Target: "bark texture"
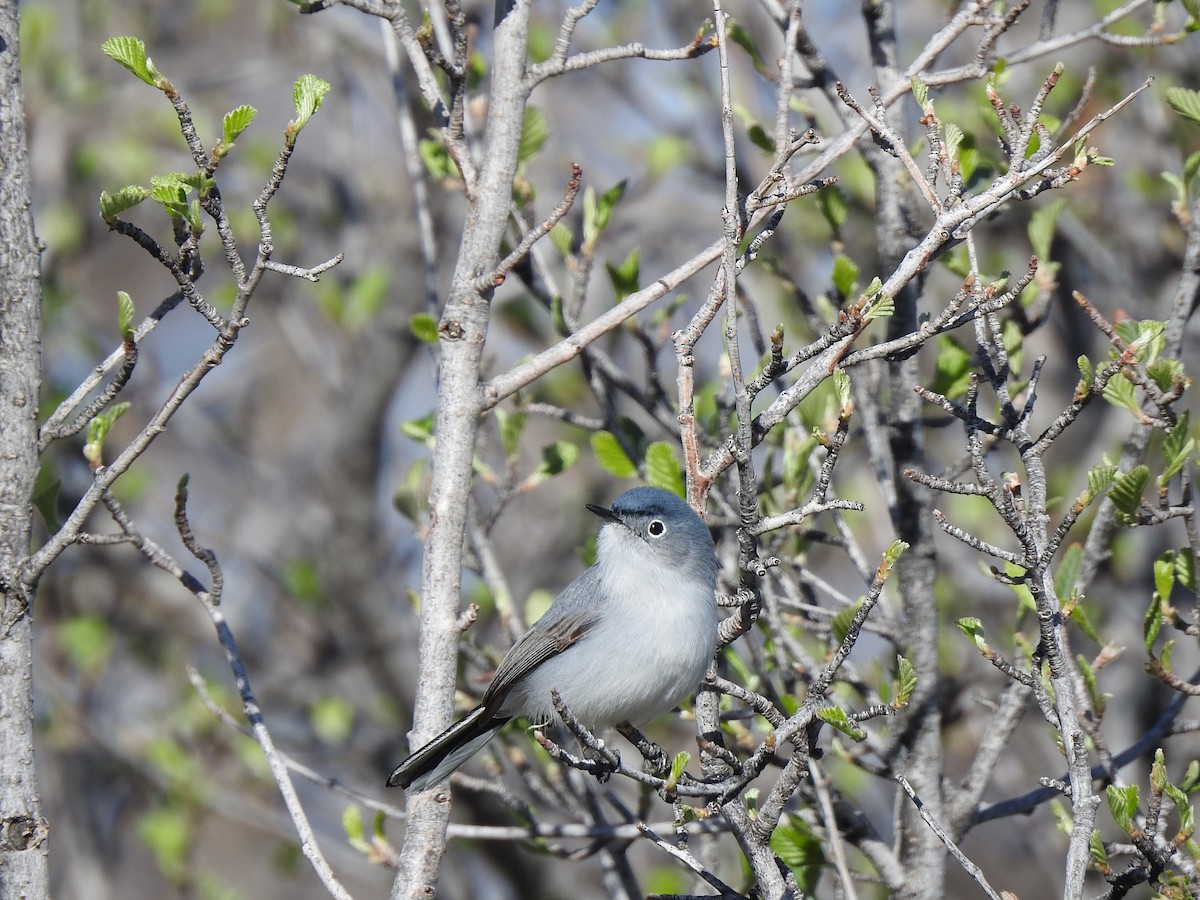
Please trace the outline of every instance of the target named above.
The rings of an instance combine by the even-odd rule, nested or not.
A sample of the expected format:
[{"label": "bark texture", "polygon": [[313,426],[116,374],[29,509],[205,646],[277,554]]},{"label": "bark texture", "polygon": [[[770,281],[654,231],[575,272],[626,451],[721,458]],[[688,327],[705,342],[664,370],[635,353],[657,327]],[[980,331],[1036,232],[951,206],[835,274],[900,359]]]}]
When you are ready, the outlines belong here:
[{"label": "bark texture", "polygon": [[0,588],[3,592],[3,607],[0,611],[0,896],[16,898],[48,897],[47,825],[41,814],[34,764],[30,604],[33,585],[24,583],[19,569],[29,550],[32,515],[32,495],[37,473],[37,419],[40,361],[40,310],[39,247],[33,228],[18,48],[17,0],[0,0]]}]

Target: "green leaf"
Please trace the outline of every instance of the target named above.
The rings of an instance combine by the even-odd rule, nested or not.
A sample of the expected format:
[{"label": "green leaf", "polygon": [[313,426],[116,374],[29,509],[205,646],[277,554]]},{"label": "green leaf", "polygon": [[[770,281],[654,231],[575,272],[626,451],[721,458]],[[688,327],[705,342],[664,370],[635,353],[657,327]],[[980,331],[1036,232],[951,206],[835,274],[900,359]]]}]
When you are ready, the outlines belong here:
[{"label": "green leaf", "polygon": [[1136,814],[1139,800],[1139,793],[1136,785],[1132,785],[1121,787],[1110,785],[1106,789],[1106,796],[1110,812],[1118,827],[1128,834],[1135,830],[1133,819]]},{"label": "green leaf", "polygon": [[101,45],[102,52],[123,66],[148,85],[161,88],[163,78],[146,54],[144,41],[131,36],[115,36],[104,41]]},{"label": "green leaf", "polygon": [[1168,783],[1164,788],[1165,793],[1169,796],[1179,818],[1180,822],[1178,837],[1184,839],[1190,838],[1195,830],[1194,811],[1185,794],[1179,787]]},{"label": "green leaf", "polygon": [[1188,156],[1185,162],[1183,172],[1183,181],[1187,185],[1189,190],[1196,187],[1197,176],[1200,175],[1200,149]]},{"label": "green leaf", "polygon": [[769,841],[770,848],[795,875],[798,887],[804,896],[813,896],[823,869],[827,863],[820,840],[800,818],[789,815],[786,821],[777,826],[771,834]]},{"label": "green leaf", "polygon": [[1150,783],[1152,790],[1156,793],[1161,793],[1164,789],[1167,783],[1167,779],[1165,763],[1165,756],[1161,747],[1155,750],[1150,773]]},{"label": "green leaf", "polygon": [[1060,800],[1056,799],[1050,801],[1050,810],[1055,819],[1058,830],[1065,835],[1070,836],[1073,832],[1073,820],[1070,814]]},{"label": "green leaf", "polygon": [[754,122],[747,127],[747,135],[752,144],[767,153],[773,154],[775,149],[773,137],[767,133],[761,124]]},{"label": "green leaf", "polygon": [[1184,381],[1187,377],[1182,361],[1175,359],[1167,359],[1163,358],[1154,361],[1146,366],[1146,374],[1156,385],[1159,389],[1165,392],[1169,391],[1175,386],[1177,382]]},{"label": "green leaf", "polygon": [[225,114],[223,120],[222,139],[214,154],[219,158],[225,156],[234,145],[236,141],[254,119],[257,113],[254,107],[247,105],[242,105]]},{"label": "green leaf", "polygon": [[1082,566],[1082,546],[1075,542],[1067,548],[1059,565],[1054,575],[1054,582],[1055,592],[1058,597],[1064,599],[1069,598],[1074,591],[1075,585]]},{"label": "green leaf", "polygon": [[341,745],[347,741],[352,733],[355,721],[355,711],[352,705],[343,698],[335,695],[329,695],[319,698],[310,706],[309,715],[310,725],[318,738],[328,744]]},{"label": "green leaf", "polygon": [[680,464],[677,458],[675,447],[665,442],[654,442],[645,450],[646,482],[651,486],[669,490],[681,497],[685,496],[686,490]]},{"label": "green leaf", "polygon": [[943,142],[944,142],[948,159],[952,161],[956,159],[960,147],[963,141],[964,133],[960,127],[952,123],[946,123],[943,127]]},{"label": "green leaf", "polygon": [[119,214],[137,205],[150,196],[150,191],[143,187],[136,185],[129,185],[114,194],[102,192],[100,199],[100,211],[102,219],[109,225],[113,224]]},{"label": "green leaf", "polygon": [[1200,123],[1200,91],[1192,90],[1180,87],[1167,88],[1166,95],[1167,104],[1179,115],[1196,123]]},{"label": "green leaf", "polygon": [[911,85],[914,98],[919,106],[924,108],[928,99],[928,87],[917,75],[913,75],[911,79]]},{"label": "green leaf", "polygon": [[413,523],[418,523],[425,505],[428,489],[425,483],[427,461],[422,457],[414,461],[405,474],[402,484],[396,488],[392,498],[394,508]]},{"label": "green leaf", "polygon": [[1141,412],[1135,393],[1135,388],[1131,381],[1121,373],[1117,373],[1107,381],[1103,390],[1102,397],[1110,403],[1116,406],[1125,408],[1136,416],[1140,416]]},{"label": "green leaf", "polygon": [[187,173],[175,172],[160,176],[154,176],[151,180],[151,198],[162,206],[171,217],[177,219],[187,219],[195,230],[199,231],[198,206],[193,210],[188,197],[189,191],[194,190],[204,196],[216,182],[201,173]]},{"label": "green leaf", "polygon": [[32,499],[32,503],[42,518],[48,531],[52,533],[57,532],[61,524],[58,512],[58,503],[62,481],[57,475],[48,457],[44,456],[36,478]]},{"label": "green leaf", "polygon": [[289,123],[286,133],[289,144],[294,143],[295,138],[321,106],[325,96],[332,87],[329,83],[311,74],[304,74],[294,82],[293,97],[297,118]]},{"label": "green leaf", "polygon": [[957,620],[957,625],[962,632],[971,639],[980,652],[988,657],[994,655],[986,641],[983,627],[980,619],[976,617],[964,617]]},{"label": "green leaf", "polygon": [[634,477],[637,473],[637,468],[614,435],[607,431],[598,431],[591,435],[591,446],[598,463],[609,473],[619,478]]},{"label": "green leaf", "polygon": [[138,836],[151,851],[162,876],[174,884],[182,884],[187,874],[188,858],[193,837],[193,826],[189,812],[179,804],[166,807],[161,807],[144,814],[137,820],[136,829]]},{"label": "green leaf", "polygon": [[112,656],[114,644],[112,630],[108,622],[100,616],[91,614],[80,614],[64,620],[54,629],[59,648],[75,668],[89,678],[98,675],[107,665]]},{"label": "green leaf", "polygon": [[1197,594],[1197,584],[1195,562],[1195,558],[1192,551],[1189,547],[1184,547],[1177,552],[1175,557],[1176,573],[1176,579],[1179,584],[1194,594]]},{"label": "green leaf", "polygon": [[553,226],[549,234],[550,241],[565,259],[570,257],[573,249],[575,235],[571,228],[560,221]]},{"label": "green leaf", "polygon": [[1098,867],[1103,869],[1108,867],[1108,858],[1099,831],[1094,830],[1089,839],[1089,854],[1094,864]]},{"label": "green leaf", "polygon": [[832,280],[834,288],[844,300],[856,294],[856,283],[861,269],[848,257],[840,254],[833,259]]},{"label": "green leaf", "polygon": [[1115,480],[1118,472],[1117,466],[1109,464],[1100,464],[1088,471],[1088,491],[1092,501],[1105,494]]},{"label": "green leaf", "polygon": [[836,645],[840,646],[845,640],[853,623],[855,617],[865,601],[863,597],[855,602],[841,608],[833,617],[830,622],[831,634]]},{"label": "green leaf", "polygon": [[917,677],[913,664],[902,655],[897,654],[897,674],[896,681],[897,689],[896,696],[891,705],[898,709],[906,705],[917,685]]},{"label": "green leaf", "polygon": [[1175,551],[1166,551],[1155,560],[1152,567],[1155,592],[1162,601],[1168,602],[1170,598],[1175,581]]},{"label": "green leaf", "polygon": [[848,216],[848,205],[846,197],[840,188],[835,186],[819,191],[817,197],[820,210],[832,230],[836,234]]},{"label": "green leaf", "polygon": [[631,294],[640,289],[639,248],[634,248],[623,262],[618,267],[606,262],[606,268],[613,287],[615,302],[619,303]]},{"label": "green leaf", "polygon": [[694,157],[696,150],[691,142],[673,134],[661,134],[651,140],[644,148],[645,162],[648,177],[654,180]]},{"label": "green leaf", "polygon": [[609,223],[613,210],[622,197],[628,181],[623,180],[598,197],[590,186],[585,190],[584,201],[584,214],[583,221],[584,243],[586,247],[593,248],[597,240]]},{"label": "green leaf", "polygon": [[135,313],[134,304],[129,294],[124,291],[117,291],[118,303],[118,331],[124,339],[132,335],[132,324]]},{"label": "green leaf", "polygon": [[434,316],[425,312],[414,314],[410,319],[409,326],[411,333],[422,342],[433,344],[438,343],[438,323]]},{"label": "green leaf", "polygon": [[884,295],[880,291],[881,286],[877,277],[868,288],[866,294],[871,297],[870,305],[863,316],[863,322],[869,322],[879,318],[886,318],[894,315],[895,309],[894,298]]},{"label": "green leaf", "polygon": [[116,421],[129,410],[132,405],[128,402],[113,403],[108,409],[97,414],[87,425],[84,452],[85,458],[93,468],[103,465],[102,445],[108,433]]},{"label": "green leaf", "polygon": [[355,804],[350,804],[344,810],[342,816],[342,825],[349,843],[352,847],[360,852],[365,853],[370,850],[370,843],[366,840],[364,826],[360,810]]},{"label": "green leaf", "polygon": [[1094,377],[1094,367],[1088,357],[1082,355],[1077,358],[1077,364],[1081,377],[1080,383],[1076,390],[1077,394],[1081,397],[1086,396],[1091,392],[1091,387]]},{"label": "green leaf", "polygon": [[453,180],[458,178],[458,170],[448,151],[440,139],[434,138],[423,138],[418,143],[418,154],[431,178],[439,181],[446,180]]},{"label": "green leaf", "polygon": [[1065,200],[1060,199],[1050,203],[1036,210],[1031,216],[1027,231],[1034,253],[1040,261],[1044,262],[1050,259],[1050,250],[1058,219],[1065,207]]},{"label": "green leaf", "polygon": [[1180,784],[1180,788],[1189,794],[1200,787],[1200,761],[1196,760],[1192,760],[1189,764],[1185,772],[1184,778]]},{"label": "green leaf", "polygon": [[1163,600],[1158,594],[1152,596],[1143,621],[1143,633],[1144,645],[1148,654],[1152,655],[1154,646],[1162,625]]},{"label": "green leaf", "polygon": [[1164,348],[1166,323],[1158,320],[1139,320],[1135,322],[1124,322],[1117,325],[1115,330],[1124,337],[1134,350],[1138,362],[1148,363],[1156,360]]},{"label": "green leaf", "polygon": [[549,136],[550,130],[547,117],[541,110],[533,106],[526,106],[524,116],[521,136],[519,144],[518,159],[519,164],[523,164],[529,161],[541,150]]},{"label": "green leaf", "polygon": [[673,758],[670,771],[670,780],[672,783],[677,782],[683,773],[690,759],[690,754],[685,751],[679,753]]},{"label": "green leaf", "polygon": [[851,414],[853,407],[851,390],[852,386],[850,378],[843,368],[839,367],[834,370],[833,377],[833,384],[839,407],[839,417],[847,417]]},{"label": "green leaf", "polygon": [[1106,706],[1107,695],[1099,691],[1094,670],[1088,660],[1081,654],[1077,654],[1077,663],[1093,709],[1097,717],[1102,717]]},{"label": "green leaf", "polygon": [[419,443],[431,446],[434,430],[434,415],[431,413],[424,417],[401,423],[400,430],[402,434]]},{"label": "green leaf", "polygon": [[527,414],[521,411],[508,412],[502,408],[498,407],[494,411],[501,436],[501,440],[506,456],[511,458],[516,456],[519,446],[520,439],[527,421]]},{"label": "green leaf", "polygon": [[1149,471],[1147,466],[1143,464],[1138,466],[1126,473],[1116,476],[1109,493],[1117,509],[1121,512],[1131,516],[1137,511],[1141,502],[1142,494],[1149,479]]},{"label": "green leaf", "polygon": [[754,67],[760,74],[765,72],[767,68],[763,57],[750,33],[740,24],[734,21],[730,20],[727,26],[727,35],[729,39],[746,51],[750,57]]},{"label": "green leaf", "polygon": [[932,390],[952,399],[965,393],[968,388],[973,367],[973,356],[950,336],[942,334],[936,338],[935,375],[931,385]]},{"label": "green leaf", "polygon": [[885,551],[878,568],[878,574],[883,578],[887,578],[891,570],[900,557],[910,546],[908,542],[901,540],[894,540]]},{"label": "green leaf", "polygon": [[816,714],[818,718],[830,725],[856,742],[860,742],[866,739],[866,732],[854,723],[842,708],[834,706],[816,709]]},{"label": "green leaf", "polygon": [[1180,416],[1176,424],[1170,431],[1163,444],[1162,451],[1166,467],[1158,479],[1159,486],[1164,486],[1181,470],[1195,451],[1196,443],[1194,439],[1190,437],[1189,413],[1185,410]]},{"label": "green leaf", "polygon": [[559,440],[542,447],[542,461],[524,482],[531,486],[540,483],[561,473],[572,466],[577,460],[579,453],[579,448],[569,441]]}]

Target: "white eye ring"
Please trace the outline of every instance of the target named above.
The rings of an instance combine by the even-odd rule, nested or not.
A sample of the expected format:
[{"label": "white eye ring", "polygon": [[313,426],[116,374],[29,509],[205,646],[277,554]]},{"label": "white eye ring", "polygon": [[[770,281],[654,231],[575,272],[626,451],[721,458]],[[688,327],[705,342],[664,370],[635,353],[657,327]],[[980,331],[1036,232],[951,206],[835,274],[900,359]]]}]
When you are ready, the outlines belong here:
[{"label": "white eye ring", "polygon": [[647,533],[652,537],[661,537],[665,532],[665,524],[660,520],[655,519],[648,524]]}]

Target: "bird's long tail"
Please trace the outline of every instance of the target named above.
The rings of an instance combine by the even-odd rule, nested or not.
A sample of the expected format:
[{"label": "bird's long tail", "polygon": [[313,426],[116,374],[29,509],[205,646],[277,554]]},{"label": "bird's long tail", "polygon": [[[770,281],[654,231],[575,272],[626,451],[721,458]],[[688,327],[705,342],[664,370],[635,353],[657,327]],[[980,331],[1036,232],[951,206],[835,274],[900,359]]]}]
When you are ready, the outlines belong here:
[{"label": "bird's long tail", "polygon": [[510,718],[498,717],[480,705],[462,719],[412,754],[395,769],[387,780],[387,786],[399,786],[420,791],[433,787],[445,779],[483,747]]}]

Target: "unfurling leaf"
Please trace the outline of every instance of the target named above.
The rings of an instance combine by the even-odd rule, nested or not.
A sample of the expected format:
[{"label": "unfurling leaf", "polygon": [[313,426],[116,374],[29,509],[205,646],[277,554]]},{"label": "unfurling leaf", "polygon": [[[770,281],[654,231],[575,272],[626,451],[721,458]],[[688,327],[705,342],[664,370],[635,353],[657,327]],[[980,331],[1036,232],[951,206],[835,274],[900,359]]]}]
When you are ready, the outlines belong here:
[{"label": "unfurling leaf", "polygon": [[1128,834],[1134,831],[1133,817],[1136,813],[1139,800],[1139,792],[1136,785],[1120,787],[1110,784],[1106,789],[1106,796],[1110,812],[1118,827]]},{"label": "unfurling leaf", "polygon": [[627,182],[623,180],[598,197],[590,186],[585,191],[583,224],[584,244],[586,248],[593,248],[600,235],[608,225],[613,210],[624,194]]},{"label": "unfurling leaf", "polygon": [[1109,493],[1117,509],[1124,514],[1132,516],[1137,510],[1141,502],[1142,494],[1149,479],[1149,471],[1147,466],[1140,465],[1126,473],[1116,476]]},{"label": "unfurling leaf", "polygon": [[915,74],[911,79],[911,85],[914,98],[919,106],[924,107],[928,98],[928,86]]},{"label": "unfurling leaf", "polygon": [[847,256],[839,254],[834,258],[831,278],[834,288],[843,299],[847,299],[854,294],[860,270],[857,264]]},{"label": "unfurling leaf", "polygon": [[222,138],[214,153],[217,158],[224,157],[234,145],[236,141],[254,119],[257,113],[256,109],[248,105],[242,105],[225,114],[223,119]]},{"label": "unfurling leaf", "polygon": [[293,97],[297,118],[290,122],[285,132],[285,137],[289,145],[294,144],[295,139],[321,105],[325,96],[332,87],[329,83],[311,74],[304,74],[294,82]]},{"label": "unfurling leaf", "polygon": [[897,655],[897,676],[896,680],[897,690],[896,696],[891,705],[897,709],[906,705],[917,684],[917,677],[913,664],[902,655]]},{"label": "unfurling leaf", "polygon": [[135,313],[134,304],[129,294],[124,291],[118,291],[118,330],[123,340],[132,336],[132,324]]},{"label": "unfurling leaf", "polygon": [[690,759],[690,754],[685,751],[679,753],[673,758],[670,771],[670,782],[676,783],[683,773]]},{"label": "unfurling leaf", "polygon": [[102,192],[100,199],[100,211],[102,219],[110,226],[114,224],[117,216],[121,213],[137,205],[150,196],[150,191],[143,187],[136,185],[130,185],[113,194]]},{"label": "unfurling leaf", "polygon": [[131,408],[130,402],[113,403],[109,408],[99,413],[88,422],[86,433],[86,443],[83,451],[85,458],[94,469],[103,465],[103,457],[102,446],[105,438],[115,422]]},{"label": "unfurling leaf", "polygon": [[102,52],[123,66],[147,84],[161,89],[165,81],[146,53],[144,41],[131,36],[115,36],[104,41],[101,45]]}]

